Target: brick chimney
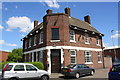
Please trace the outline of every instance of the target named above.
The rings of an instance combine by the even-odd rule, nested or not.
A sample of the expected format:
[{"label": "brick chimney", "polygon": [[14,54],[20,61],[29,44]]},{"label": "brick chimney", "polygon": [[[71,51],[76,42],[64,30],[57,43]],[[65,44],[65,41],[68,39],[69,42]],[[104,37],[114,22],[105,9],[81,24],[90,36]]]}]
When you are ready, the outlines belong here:
[{"label": "brick chimney", "polygon": [[38,21],[36,20],[34,20],[34,29],[37,25],[38,27]]},{"label": "brick chimney", "polygon": [[84,17],[84,21],[90,24],[91,24],[90,20],[90,16],[88,15]]},{"label": "brick chimney", "polygon": [[49,9],[45,12],[47,12],[47,14],[52,14],[52,10]]},{"label": "brick chimney", "polygon": [[70,8],[65,8],[65,14],[68,14],[70,17]]}]

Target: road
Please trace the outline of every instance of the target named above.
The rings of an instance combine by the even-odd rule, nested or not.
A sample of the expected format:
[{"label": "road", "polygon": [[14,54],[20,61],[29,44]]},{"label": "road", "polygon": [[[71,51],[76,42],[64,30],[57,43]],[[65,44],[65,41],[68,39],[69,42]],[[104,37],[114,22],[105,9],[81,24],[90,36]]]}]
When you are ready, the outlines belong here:
[{"label": "road", "polygon": [[72,78],[74,79],[70,78],[63,78],[65,77],[61,74],[56,74],[56,73],[51,75],[50,78],[50,80],[108,80],[108,75],[109,69],[97,69],[94,75],[92,76],[89,75],[85,76],[81,76],[80,79],[76,79]]},{"label": "road", "polygon": [[[82,76],[78,79],[70,78],[66,78],[61,74],[55,73],[51,75],[50,76],[50,80],[108,80],[107,77],[108,79],[108,75],[109,69],[97,69],[94,75],[92,76],[86,75],[88,76]],[[0,76],[0,80],[1,80],[1,75]],[[1,71],[0,73],[1,74]]]}]

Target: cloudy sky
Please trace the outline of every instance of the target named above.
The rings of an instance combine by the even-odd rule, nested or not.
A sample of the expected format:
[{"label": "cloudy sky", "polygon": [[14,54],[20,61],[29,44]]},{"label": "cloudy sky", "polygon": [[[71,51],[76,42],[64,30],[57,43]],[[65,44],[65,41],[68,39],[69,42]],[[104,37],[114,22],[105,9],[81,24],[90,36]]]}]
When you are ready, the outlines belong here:
[{"label": "cloudy sky", "polygon": [[[23,37],[33,29],[33,22],[34,20],[38,20],[40,24],[41,21],[42,23],[43,17],[46,13],[47,8],[48,9],[52,9],[53,11],[53,13],[60,12],[60,13],[64,13],[64,8],[69,7],[71,8],[71,16],[77,18],[81,20],[84,20],[84,16],[89,15],[91,16],[91,25],[95,27],[97,30],[105,35],[103,38],[103,43],[105,47],[113,46],[112,37],[114,42],[115,46],[119,45],[118,42],[118,40],[120,36],[120,32],[118,28],[118,2],[69,2],[71,1],[63,2],[58,2],[55,0],[41,0],[43,1],[35,2],[4,2],[0,3],[0,9],[2,13],[2,22],[0,22],[0,32],[2,37],[0,39],[0,50],[7,51],[11,51],[12,49],[22,47],[22,41],[20,41]],[[112,31],[113,30],[115,31]]]}]

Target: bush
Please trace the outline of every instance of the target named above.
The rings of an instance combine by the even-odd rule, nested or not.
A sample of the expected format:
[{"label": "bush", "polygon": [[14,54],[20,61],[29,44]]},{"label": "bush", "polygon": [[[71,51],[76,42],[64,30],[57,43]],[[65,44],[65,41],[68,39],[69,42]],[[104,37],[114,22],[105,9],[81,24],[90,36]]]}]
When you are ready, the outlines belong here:
[{"label": "bush", "polygon": [[43,63],[39,62],[25,62],[28,63],[33,64],[35,66],[39,69],[43,70],[44,68],[44,67]]},{"label": "bush", "polygon": [[15,63],[12,61],[8,61],[10,62],[1,62],[0,65],[0,69],[3,69],[5,64],[10,63]]},{"label": "bush", "polygon": [[[43,63],[39,62],[26,62],[24,63],[29,63],[34,65],[35,66],[39,69],[43,70],[44,68],[44,67]],[[16,63],[11,61],[9,62],[1,62],[0,65],[0,69],[4,69],[3,68],[6,63]]]}]

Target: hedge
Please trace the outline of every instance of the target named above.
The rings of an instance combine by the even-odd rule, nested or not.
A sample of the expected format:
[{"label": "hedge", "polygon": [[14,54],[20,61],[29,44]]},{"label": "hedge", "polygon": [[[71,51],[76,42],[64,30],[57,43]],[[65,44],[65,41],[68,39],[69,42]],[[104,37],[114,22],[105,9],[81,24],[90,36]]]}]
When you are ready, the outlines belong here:
[{"label": "hedge", "polygon": [[24,63],[29,63],[34,65],[35,66],[39,69],[43,70],[44,68],[44,67],[43,63],[39,62],[26,62]]},{"label": "hedge", "polygon": [[[28,63],[32,64],[38,68],[39,69],[43,70],[44,68],[44,67],[43,63],[39,62],[25,62],[23,63]],[[9,61],[11,62],[1,62],[0,65],[0,69],[4,69],[3,68],[6,63],[17,63],[15,62]]]}]

